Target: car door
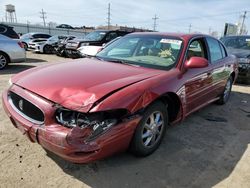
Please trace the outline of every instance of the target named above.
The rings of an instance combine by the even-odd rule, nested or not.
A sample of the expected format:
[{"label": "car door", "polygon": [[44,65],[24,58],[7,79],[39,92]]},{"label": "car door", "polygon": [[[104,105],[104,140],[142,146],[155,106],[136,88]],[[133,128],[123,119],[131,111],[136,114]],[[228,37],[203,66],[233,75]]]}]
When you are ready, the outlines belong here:
[{"label": "car door", "polygon": [[219,96],[223,91],[227,80],[230,74],[230,65],[227,65],[226,62],[227,55],[224,47],[218,40],[211,37],[206,37],[206,39],[209,51],[209,57],[211,68],[212,84],[210,88],[211,93],[211,97],[215,98]]},{"label": "car door", "polygon": [[[188,114],[194,111],[198,108],[205,104],[211,99],[210,94],[210,88],[212,84],[211,68],[210,65],[208,67],[200,68],[193,68],[186,70],[186,71],[183,76],[184,76],[185,83],[186,105],[186,113]],[[208,52],[206,43],[205,38],[201,37],[202,38],[196,38],[192,40],[189,44],[186,54],[186,60],[184,61],[188,61],[191,57],[202,57],[208,60],[209,60]]]}]

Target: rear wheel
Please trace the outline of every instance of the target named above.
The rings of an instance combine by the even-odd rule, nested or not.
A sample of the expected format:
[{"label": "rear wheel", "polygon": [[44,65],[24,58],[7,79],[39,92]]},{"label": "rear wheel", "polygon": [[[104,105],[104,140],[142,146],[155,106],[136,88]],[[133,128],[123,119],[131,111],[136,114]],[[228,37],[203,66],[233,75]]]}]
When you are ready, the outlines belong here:
[{"label": "rear wheel", "polygon": [[136,129],[133,139],[131,143],[131,152],[138,156],[146,156],[154,152],[159,146],[164,136],[168,123],[168,119],[167,108],[163,103],[159,102],[155,102],[155,103],[148,107],[144,114],[142,119]]},{"label": "rear wheel", "polygon": [[229,79],[228,79],[223,92],[220,97],[220,98],[217,102],[218,104],[222,104],[221,105],[226,103],[229,99],[231,92],[233,80],[232,76],[230,76]]},{"label": "rear wheel", "polygon": [[0,70],[5,68],[8,64],[9,63],[9,59],[7,55],[1,52],[0,53]]}]

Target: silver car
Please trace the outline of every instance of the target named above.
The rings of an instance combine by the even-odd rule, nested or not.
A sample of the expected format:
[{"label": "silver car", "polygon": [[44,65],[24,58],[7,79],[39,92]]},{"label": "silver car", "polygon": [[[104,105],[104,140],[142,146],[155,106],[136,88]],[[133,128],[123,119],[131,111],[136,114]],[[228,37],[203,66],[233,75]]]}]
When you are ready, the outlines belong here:
[{"label": "silver car", "polygon": [[0,70],[4,68],[9,64],[7,63],[16,62],[20,62],[25,61],[26,57],[26,53],[23,47],[23,45],[20,41],[11,39],[5,36],[0,34]]}]

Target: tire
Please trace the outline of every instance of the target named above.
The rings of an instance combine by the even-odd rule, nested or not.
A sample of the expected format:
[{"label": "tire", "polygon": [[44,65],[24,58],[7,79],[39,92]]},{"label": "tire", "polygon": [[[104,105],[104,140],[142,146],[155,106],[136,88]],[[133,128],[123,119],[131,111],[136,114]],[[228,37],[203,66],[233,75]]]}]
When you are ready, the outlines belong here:
[{"label": "tire", "polygon": [[218,99],[217,104],[222,105],[226,103],[229,99],[231,92],[233,81],[232,75],[231,77],[230,75],[229,79],[228,79],[222,94],[220,96],[219,101]]},{"label": "tire", "polygon": [[[168,125],[168,118],[167,107],[162,103],[157,101],[148,107],[144,113],[143,117],[142,118],[135,131],[132,141],[131,140],[130,150],[134,155],[143,157],[149,155],[155,151],[159,146],[165,134],[167,125]],[[156,121],[156,119],[158,122],[158,127]]]},{"label": "tire", "polygon": [[27,44],[23,42],[23,45],[26,52],[28,49],[28,45]]},{"label": "tire", "polygon": [[0,52],[0,70],[4,69],[8,64],[10,61],[9,62],[9,57],[4,53]]},{"label": "tire", "polygon": [[43,49],[43,52],[46,54],[51,54],[53,51],[52,47],[48,45],[45,45]]}]

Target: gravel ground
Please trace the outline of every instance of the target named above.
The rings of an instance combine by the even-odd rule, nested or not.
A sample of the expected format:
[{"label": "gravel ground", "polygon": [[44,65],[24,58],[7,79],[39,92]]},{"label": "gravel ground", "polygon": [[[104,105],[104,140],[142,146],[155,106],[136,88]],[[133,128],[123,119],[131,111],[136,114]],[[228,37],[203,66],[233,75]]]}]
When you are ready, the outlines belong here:
[{"label": "gravel ground", "polygon": [[[128,153],[118,154],[109,158],[89,164],[79,165],[70,163],[62,159],[51,153],[47,153],[37,144],[33,144],[15,128],[14,128],[4,112],[0,101],[0,187],[89,187],[113,188],[120,187],[198,187],[229,187],[236,188],[243,187],[250,188],[250,90],[250,86],[237,85],[233,87],[233,91],[229,102],[223,106],[212,104],[191,115],[184,121],[175,126],[169,128],[161,146],[154,154],[145,158],[137,158]],[[11,75],[35,66],[61,61],[72,61],[52,55],[34,54],[28,52],[27,55],[27,63],[15,64],[10,65],[6,70],[0,72],[0,94],[8,85],[8,81]]]}]

